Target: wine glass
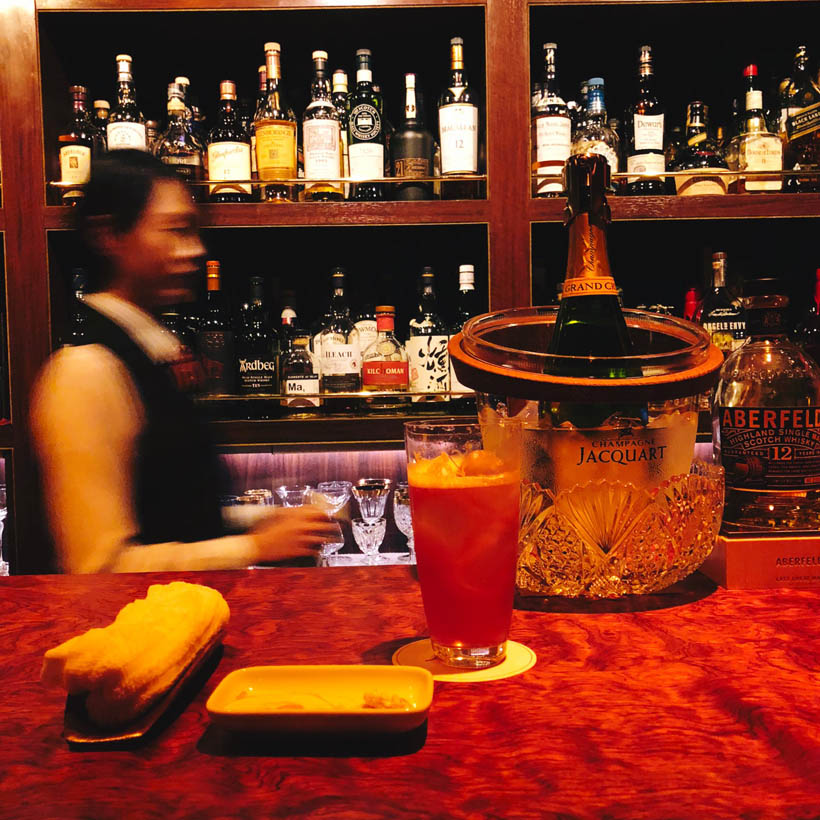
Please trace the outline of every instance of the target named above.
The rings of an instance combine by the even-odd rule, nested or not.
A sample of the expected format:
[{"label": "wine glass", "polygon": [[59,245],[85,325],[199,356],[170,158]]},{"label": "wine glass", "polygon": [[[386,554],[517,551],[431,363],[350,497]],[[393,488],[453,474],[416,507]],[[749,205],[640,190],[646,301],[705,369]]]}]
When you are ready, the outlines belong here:
[{"label": "wine glass", "polygon": [[381,478],[361,478],[352,488],[352,492],[358,503],[362,520],[372,524],[384,517],[388,497],[392,483],[391,479]]},{"label": "wine glass", "polygon": [[396,486],[393,497],[393,505],[394,519],[397,527],[407,539],[407,544],[409,556],[409,561],[412,565],[416,562],[409,494],[409,488],[407,482],[399,482]]},{"label": "wine glass", "polygon": [[[327,481],[318,483],[312,499],[325,509],[329,518],[333,519],[345,505],[350,498],[352,483],[347,481]],[[320,564],[326,565],[328,557],[344,547],[344,536],[340,525],[337,520],[335,524],[338,531],[337,537],[322,544],[320,552]]]},{"label": "wine glass", "polygon": [[382,517],[373,521],[367,521],[360,518],[354,518],[351,523],[355,541],[366,558],[365,563],[369,565],[377,563],[379,548],[384,539],[386,530],[386,519]]},{"label": "wine glass", "polygon": [[289,484],[276,487],[276,493],[285,507],[296,507],[303,506],[308,503],[309,496],[313,488],[311,485],[303,484]]}]

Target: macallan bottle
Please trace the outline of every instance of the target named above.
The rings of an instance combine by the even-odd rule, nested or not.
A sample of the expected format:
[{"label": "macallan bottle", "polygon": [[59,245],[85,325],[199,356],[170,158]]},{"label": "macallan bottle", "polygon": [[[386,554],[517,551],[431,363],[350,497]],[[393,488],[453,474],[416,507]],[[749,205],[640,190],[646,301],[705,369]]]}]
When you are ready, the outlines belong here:
[{"label": "macallan bottle", "polygon": [[439,101],[439,128],[441,151],[441,175],[476,174],[478,166],[478,108],[464,69],[464,40],[460,37],[455,37],[451,39],[450,75],[447,87],[442,91]]},{"label": "macallan bottle", "polygon": [[327,51],[313,51],[314,76],[311,87],[311,100],[304,113],[302,128],[303,135],[304,175],[306,180],[324,180],[318,183],[306,185],[304,197],[308,201],[341,201],[344,197],[342,184],[326,181],[336,179],[343,174],[343,160],[339,114],[333,103],[331,85],[327,70]]},{"label": "macallan bottle", "polygon": [[222,203],[251,201],[252,196],[251,185],[247,183],[251,178],[251,153],[249,136],[240,123],[237,106],[236,84],[231,81],[222,81],[220,85],[220,107],[215,126],[210,131],[207,150],[209,179],[224,181],[224,184],[213,184],[209,186],[210,201]]},{"label": "macallan bottle", "polygon": [[121,54],[116,56],[118,88],[116,107],[111,111],[107,124],[107,145],[109,151],[120,149],[131,149],[148,150],[144,117],[137,105],[132,72],[132,56],[125,54]]},{"label": "macallan bottle", "polygon": [[[279,180],[294,180],[297,176],[297,127],[295,115],[284,98],[281,80],[281,46],[277,43],[270,42],[265,44],[266,70],[266,96],[256,113],[254,121],[258,176],[261,181],[270,183]],[[266,184],[264,188],[266,202],[287,202],[291,199],[288,186],[283,184]]]}]

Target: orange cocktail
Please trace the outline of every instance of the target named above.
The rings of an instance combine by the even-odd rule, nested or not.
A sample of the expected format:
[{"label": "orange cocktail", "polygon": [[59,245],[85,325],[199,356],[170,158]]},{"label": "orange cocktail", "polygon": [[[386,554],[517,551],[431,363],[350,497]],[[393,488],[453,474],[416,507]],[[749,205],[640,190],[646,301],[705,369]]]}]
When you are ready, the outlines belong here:
[{"label": "orange cocktail", "polygon": [[[519,522],[520,471],[519,447],[520,427],[511,425],[500,439],[496,435],[482,441],[479,425],[447,425],[446,428],[470,428],[476,449],[469,449],[465,442],[454,441],[449,448],[439,442],[437,456],[427,441],[428,458],[411,444],[412,428],[430,428],[438,426],[420,423],[408,425],[408,477],[417,563],[425,613],[435,654],[440,660],[452,665],[475,667],[492,665],[503,660],[512,615]],[[501,453],[483,447],[487,444],[500,445]]]}]

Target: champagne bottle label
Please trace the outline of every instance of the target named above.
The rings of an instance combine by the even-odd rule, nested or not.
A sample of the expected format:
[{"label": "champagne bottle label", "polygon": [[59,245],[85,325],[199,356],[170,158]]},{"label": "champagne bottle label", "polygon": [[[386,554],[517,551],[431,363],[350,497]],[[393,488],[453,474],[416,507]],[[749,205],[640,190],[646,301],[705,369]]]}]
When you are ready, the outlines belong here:
[{"label": "champagne bottle label", "polygon": [[374,179],[381,178],[384,173],[384,148],[380,143],[353,143],[349,145],[350,178],[355,179]]},{"label": "champagne bottle label", "polygon": [[635,151],[648,150],[663,153],[664,147],[664,115],[646,115],[634,114],[633,119],[634,147]]},{"label": "champagne bottle label", "polygon": [[130,122],[108,122],[106,131],[108,151],[129,148],[147,151],[146,131],[144,123]]},{"label": "champagne bottle label", "polygon": [[581,296],[589,296],[612,295],[617,296],[618,290],[614,280],[611,276],[591,276],[587,277],[569,278],[564,280],[562,294],[562,298]]},{"label": "champagne bottle label", "polygon": [[281,179],[292,179],[296,177],[296,123],[284,122],[278,123],[257,125],[256,132],[257,165],[259,178],[265,181]]},{"label": "champagne bottle label", "polygon": [[[238,142],[218,142],[209,145],[207,150],[209,178],[213,180],[251,180],[251,152],[249,144]],[[251,185],[209,185],[210,194],[239,193],[251,194]]]},{"label": "champagne bottle label", "polygon": [[362,379],[363,385],[373,388],[384,386],[386,389],[407,388],[409,383],[409,367],[408,362],[396,361],[368,361],[363,364],[362,373]]},{"label": "champagne bottle label", "polygon": [[456,103],[443,106],[439,109],[439,118],[441,154],[441,174],[477,173],[478,121],[478,109],[474,104]]},{"label": "champagne bottle label", "polygon": [[304,170],[306,179],[336,179],[339,175],[342,165],[340,131],[339,121],[330,119],[316,119],[304,121],[303,128]]},{"label": "champagne bottle label", "polygon": [[91,148],[78,145],[64,146],[60,150],[61,181],[65,183],[78,184],[87,183],[90,177],[91,159]]},{"label": "champagne bottle label", "polygon": [[431,335],[429,336],[414,336],[407,339],[406,348],[410,369],[410,388],[412,392],[423,392],[428,393],[447,391],[449,379],[449,360],[447,349],[449,337],[445,335]]},{"label": "champagne bottle label", "polygon": [[721,445],[721,461],[726,471],[726,486],[742,490],[800,490],[817,489],[820,484],[820,407],[731,407],[721,406],[719,410]]}]

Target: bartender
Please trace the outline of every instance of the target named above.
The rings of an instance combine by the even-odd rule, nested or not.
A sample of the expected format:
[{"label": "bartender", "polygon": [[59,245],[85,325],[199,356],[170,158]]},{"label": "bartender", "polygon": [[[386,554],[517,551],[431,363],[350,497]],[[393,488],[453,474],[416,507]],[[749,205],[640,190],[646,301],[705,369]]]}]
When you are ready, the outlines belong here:
[{"label": "bartender", "polygon": [[48,360],[37,379],[32,402],[31,432],[40,470],[45,507],[44,517],[62,570],[75,573],[224,569],[311,555],[335,533],[335,527],[317,507],[279,508],[245,535],[224,536],[220,512],[220,468],[216,452],[190,396],[179,386],[191,383],[191,363],[180,344],[154,317],[165,308],[191,300],[204,255],[191,194],[171,169],[144,152],[119,149],[95,163],[78,218],[79,233],[90,255],[94,289],[86,298],[85,344],[61,349]]}]

